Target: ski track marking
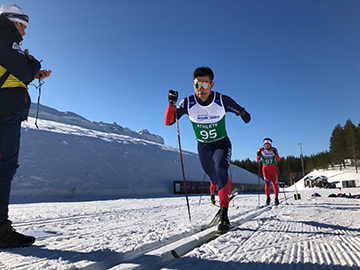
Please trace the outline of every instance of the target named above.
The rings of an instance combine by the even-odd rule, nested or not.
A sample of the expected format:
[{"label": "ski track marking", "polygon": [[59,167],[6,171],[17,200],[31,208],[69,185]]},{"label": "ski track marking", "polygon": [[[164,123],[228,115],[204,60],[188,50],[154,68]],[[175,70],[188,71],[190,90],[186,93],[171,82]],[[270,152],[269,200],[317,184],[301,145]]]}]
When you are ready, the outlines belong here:
[{"label": "ski track marking", "polygon": [[[153,199],[154,201],[161,200],[153,205],[152,199],[141,202],[135,199],[94,203],[58,203],[41,211],[41,206],[28,204],[13,206],[11,213],[20,208],[14,220],[19,220],[14,227],[21,230],[47,228],[62,232],[64,234],[35,242],[35,246],[25,249],[4,250],[0,252],[0,268],[21,270],[42,269],[117,269],[134,264],[139,269],[157,269],[170,266],[164,269],[184,269],[176,265],[188,260],[200,258],[200,263],[209,260],[227,262],[229,269],[236,269],[235,263],[248,264],[260,264],[266,269],[275,269],[274,266],[281,264],[290,269],[315,269],[311,266],[316,265],[320,268],[360,267],[360,235],[358,221],[355,216],[359,205],[351,205],[349,200],[335,199],[337,204],[326,202],[322,205],[320,200],[300,201],[284,206],[265,208],[254,208],[250,205],[243,205],[243,208],[233,208],[230,213],[230,220],[238,225],[238,228],[221,236],[215,240],[191,251],[182,259],[161,265],[155,257],[149,261],[149,254],[166,245],[188,236],[193,236],[209,219],[216,210],[207,206],[198,207],[198,197],[189,198],[193,201],[191,205],[192,217],[197,217],[190,225],[187,219],[187,211],[182,198]],[[329,207],[331,211],[331,216],[321,216]],[[227,267],[216,264],[218,270]],[[35,215],[31,218],[31,212],[31,208]]]},{"label": "ski track marking", "polygon": [[[259,228],[254,232],[247,233],[245,228],[247,224],[242,224],[239,229],[224,235],[223,241],[228,241],[228,245],[232,245],[230,235],[242,232],[243,237],[237,247],[232,250],[224,247],[215,239],[213,243],[201,247],[196,251],[190,253],[188,256],[204,258],[203,254],[207,254],[206,250],[211,250],[213,255],[209,257],[213,259],[220,258],[228,262],[234,261],[243,262],[260,261],[267,264],[287,264],[307,265],[316,264],[320,266],[328,266],[335,265],[353,267],[360,266],[359,232],[350,228],[346,229],[331,225],[325,226],[319,225],[315,222],[303,222],[295,220],[282,221],[275,216],[269,216],[265,219],[260,215],[253,220],[257,219]],[[263,238],[270,233],[274,237]],[[263,215],[270,215],[273,211],[269,211]],[[347,211],[347,214],[351,215],[353,211]],[[277,252],[278,249],[284,250],[284,252]],[[330,229],[335,227],[335,231]],[[263,255],[259,259],[259,254]],[[265,253],[261,250],[267,250]],[[280,226],[276,225],[281,222]],[[254,245],[256,241],[258,244]]]}]

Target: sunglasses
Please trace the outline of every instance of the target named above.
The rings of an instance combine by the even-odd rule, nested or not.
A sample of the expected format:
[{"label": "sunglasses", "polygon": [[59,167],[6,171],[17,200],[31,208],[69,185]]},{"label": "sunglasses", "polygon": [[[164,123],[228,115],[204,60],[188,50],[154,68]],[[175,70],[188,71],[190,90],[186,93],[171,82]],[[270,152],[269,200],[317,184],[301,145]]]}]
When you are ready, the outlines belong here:
[{"label": "sunglasses", "polygon": [[11,13],[4,13],[1,15],[8,17],[18,18],[22,20],[27,22],[27,23],[29,22],[29,18],[28,15],[17,14]]},{"label": "sunglasses", "polygon": [[193,85],[196,90],[200,90],[201,88],[201,87],[205,89],[209,88],[211,86],[211,82],[196,82],[194,83],[193,84]]}]

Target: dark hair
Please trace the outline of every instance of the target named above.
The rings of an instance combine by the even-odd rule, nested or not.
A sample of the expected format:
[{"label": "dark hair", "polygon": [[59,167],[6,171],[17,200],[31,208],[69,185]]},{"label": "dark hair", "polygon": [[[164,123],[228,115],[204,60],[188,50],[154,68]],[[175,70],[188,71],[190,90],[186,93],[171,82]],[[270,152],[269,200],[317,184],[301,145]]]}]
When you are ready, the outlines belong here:
[{"label": "dark hair", "polygon": [[208,67],[201,66],[196,69],[195,70],[193,73],[193,79],[197,78],[198,77],[203,77],[208,76],[212,82],[214,78],[214,74],[212,70]]},{"label": "dark hair", "polygon": [[266,138],[262,141],[268,140],[272,142],[271,143],[273,142],[271,138]]}]

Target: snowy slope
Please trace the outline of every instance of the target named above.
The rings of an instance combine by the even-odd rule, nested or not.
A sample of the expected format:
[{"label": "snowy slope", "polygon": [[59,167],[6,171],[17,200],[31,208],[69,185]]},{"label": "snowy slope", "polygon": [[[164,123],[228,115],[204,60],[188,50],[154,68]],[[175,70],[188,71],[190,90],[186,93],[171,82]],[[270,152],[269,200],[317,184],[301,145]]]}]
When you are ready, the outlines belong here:
[{"label": "snowy slope", "polygon": [[[57,120],[57,121],[39,119],[39,130],[34,126],[35,119],[30,116],[28,122],[23,122],[20,155],[20,166],[13,181],[11,198],[12,202],[25,201],[37,201],[67,199],[71,195],[74,187],[78,199],[118,198],[125,196],[137,196],[170,195],[172,191],[171,186],[174,180],[183,180],[182,176],[179,152],[176,148],[169,147],[163,144],[116,133],[109,132],[108,129],[100,130],[98,126],[73,113],[62,113],[50,108],[46,108],[40,111],[40,117]],[[202,181],[205,177],[196,153],[183,151],[186,181]],[[231,167],[231,178],[234,183],[258,183],[258,177],[236,166]]]}]

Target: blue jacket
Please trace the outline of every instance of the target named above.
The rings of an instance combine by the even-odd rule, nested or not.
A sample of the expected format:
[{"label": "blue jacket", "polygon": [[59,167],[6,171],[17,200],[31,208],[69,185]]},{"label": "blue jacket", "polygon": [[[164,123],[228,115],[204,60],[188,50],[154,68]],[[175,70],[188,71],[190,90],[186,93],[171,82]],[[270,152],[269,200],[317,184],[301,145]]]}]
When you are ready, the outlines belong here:
[{"label": "blue jacket", "polygon": [[22,37],[13,23],[4,16],[0,16],[0,78],[7,70],[11,73],[0,89],[0,114],[10,115],[11,114],[18,114],[27,117],[31,102],[27,89],[27,85],[32,81],[40,69],[41,67],[40,62],[34,59],[30,60],[22,51],[19,45],[22,40]]}]

